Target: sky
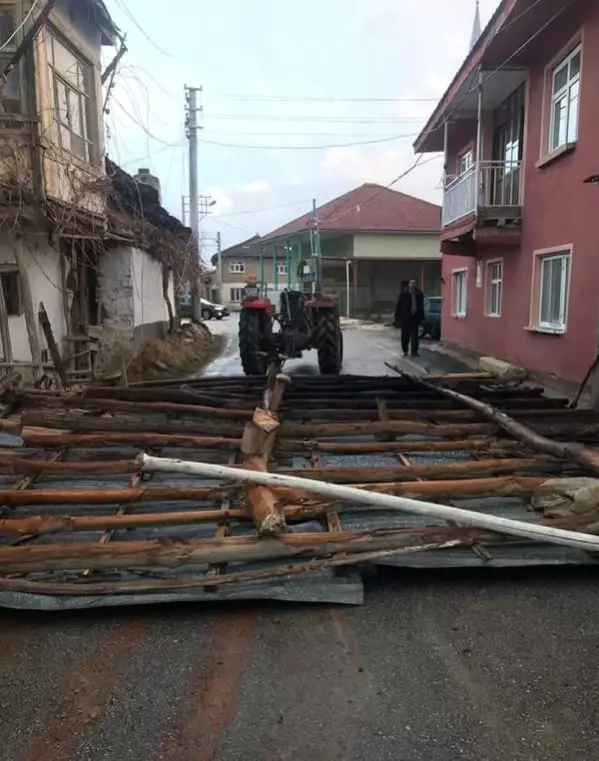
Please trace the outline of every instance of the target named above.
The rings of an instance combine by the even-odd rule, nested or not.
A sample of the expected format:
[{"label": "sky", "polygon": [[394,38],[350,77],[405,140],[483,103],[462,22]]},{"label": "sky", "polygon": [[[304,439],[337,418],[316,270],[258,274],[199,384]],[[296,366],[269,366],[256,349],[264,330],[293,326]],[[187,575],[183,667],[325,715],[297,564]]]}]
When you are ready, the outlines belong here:
[{"label": "sky", "polygon": [[[415,163],[412,143],[469,50],[476,0],[191,0],[105,0],[116,24],[127,36],[127,48],[110,93],[106,151],[131,174],[145,166],[161,179],[164,206],[180,218],[183,194],[188,196],[188,148],[185,136],[185,85],[200,87],[199,192],[216,201],[202,224],[205,260],[216,250],[215,235],[221,232],[223,249],[257,233],[264,234],[309,210],[314,197],[319,205],[368,181],[387,185]],[[424,156],[420,165],[394,186],[397,190],[440,203],[442,158]],[[483,28],[500,0],[479,0]],[[107,61],[115,50],[107,49]]]}]

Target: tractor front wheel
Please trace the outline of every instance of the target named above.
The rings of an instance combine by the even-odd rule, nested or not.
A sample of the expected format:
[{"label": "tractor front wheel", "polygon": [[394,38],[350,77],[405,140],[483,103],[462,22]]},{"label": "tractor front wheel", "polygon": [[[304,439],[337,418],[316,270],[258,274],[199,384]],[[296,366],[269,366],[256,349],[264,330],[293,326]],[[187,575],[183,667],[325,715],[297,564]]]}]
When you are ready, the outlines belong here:
[{"label": "tractor front wheel", "polygon": [[341,370],[343,359],[343,338],[338,313],[332,309],[319,312],[316,322],[315,343],[318,353],[319,372],[324,375],[338,375]]},{"label": "tractor front wheel", "polygon": [[264,344],[268,337],[268,316],[259,310],[243,308],[240,315],[238,335],[242,368],[246,375],[263,375],[267,372],[268,357],[261,353],[266,348]]}]

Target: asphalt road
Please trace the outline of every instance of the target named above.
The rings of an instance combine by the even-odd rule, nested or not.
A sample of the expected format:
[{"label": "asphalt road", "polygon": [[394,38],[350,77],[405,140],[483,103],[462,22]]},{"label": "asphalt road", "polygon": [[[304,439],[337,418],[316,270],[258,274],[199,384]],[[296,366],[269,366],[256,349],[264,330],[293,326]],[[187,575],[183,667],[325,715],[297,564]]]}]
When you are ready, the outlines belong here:
[{"label": "asphalt road", "polygon": [[[585,761],[599,757],[599,727],[595,721],[599,641],[597,603],[598,575],[590,571],[568,570],[481,573],[412,573],[387,569],[368,579],[365,605],[357,608],[309,607],[262,604],[228,607],[183,605],[44,615],[0,611],[0,761],[247,761],[543,761]],[[346,333],[346,372],[384,373],[384,360],[398,361],[398,337],[391,329],[348,326]],[[226,354],[209,372],[235,372],[239,365],[234,338]],[[420,365],[450,369],[435,352],[424,350]],[[289,366],[290,372],[316,372],[313,356]],[[217,324],[216,330],[234,331],[234,320]]]}]

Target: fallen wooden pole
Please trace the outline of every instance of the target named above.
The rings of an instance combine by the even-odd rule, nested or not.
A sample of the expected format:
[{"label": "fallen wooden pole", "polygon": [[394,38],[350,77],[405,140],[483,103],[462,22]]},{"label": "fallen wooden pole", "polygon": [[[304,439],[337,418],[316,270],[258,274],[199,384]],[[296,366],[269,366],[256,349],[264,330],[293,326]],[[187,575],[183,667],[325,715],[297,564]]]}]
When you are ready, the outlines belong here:
[{"label": "fallen wooden pole", "polygon": [[6,456],[3,452],[0,456],[0,472],[18,475],[47,472],[51,473],[74,474],[94,474],[98,473],[111,474],[131,473],[135,467],[134,459],[91,461],[70,461],[32,460],[15,456]]},{"label": "fallen wooden pole", "polygon": [[204,417],[239,421],[251,419],[252,411],[245,409],[232,409],[217,407],[211,407],[203,405],[183,404],[167,402],[135,402],[112,399],[92,398],[77,396],[64,396],[23,394],[16,400],[30,408],[43,407],[54,409],[97,409],[107,411],[117,411],[143,414],[148,413],[188,416],[193,415]]},{"label": "fallen wooden pole", "polygon": [[334,568],[365,563],[391,556],[400,556],[430,550],[440,550],[458,546],[462,543],[454,540],[440,544],[422,545],[397,549],[341,555],[323,559],[316,559],[303,563],[294,563],[256,571],[252,570],[208,576],[202,573],[199,577],[179,579],[175,578],[167,579],[159,578],[136,581],[93,581],[83,580],[79,582],[41,581],[0,577],[0,590],[5,591],[54,596],[123,595],[218,587],[233,584],[265,581]]},{"label": "fallen wooden pole", "polygon": [[[375,493],[371,490],[362,490],[357,488],[283,475],[230,468],[225,466],[152,457],[142,453],[137,459],[143,472],[159,472],[180,473],[193,476],[204,476],[267,485],[273,487],[286,487],[316,494],[332,499],[336,499],[351,503],[364,503],[377,506],[383,509],[402,510],[446,521],[450,521],[529,539],[549,542],[594,551],[599,550],[599,539],[582,534],[549,527],[528,524],[524,522],[409,498]],[[434,486],[440,482],[418,482],[419,487]]]},{"label": "fallen wooden pole", "polygon": [[506,473],[514,474],[520,471],[539,471],[548,473],[563,472],[563,464],[556,461],[544,460],[536,458],[481,460],[445,464],[419,465],[399,465],[395,467],[364,467],[342,468],[337,467],[319,468],[279,468],[276,472],[287,475],[301,476],[338,483],[359,483],[410,480],[417,478],[433,479],[450,478],[462,478],[471,479],[477,475],[490,475]]},{"label": "fallen wooden pole", "polygon": [[41,431],[37,429],[26,428],[22,430],[21,435],[27,445],[37,447],[74,446],[86,446],[127,445],[143,447],[173,447],[205,449],[211,448],[226,449],[238,449],[241,444],[241,437],[235,438],[167,434],[138,432],[134,433],[125,433],[71,434],[67,432]]},{"label": "fallen wooden pole", "polygon": [[[229,508],[212,510],[195,510],[155,513],[125,514],[102,516],[40,515],[25,518],[13,517],[0,519],[0,533],[22,535],[40,535],[77,532],[112,531],[185,525],[193,525],[209,522],[218,522],[226,520],[252,520],[252,516],[246,509]],[[315,505],[286,505],[283,509],[285,517],[290,520],[304,520],[318,517],[333,509],[334,503],[319,503]]]},{"label": "fallen wooden pole", "polygon": [[421,378],[416,376],[406,375],[413,381],[435,389],[440,393],[478,412],[484,417],[526,445],[536,450],[564,460],[572,460],[585,467],[599,472],[599,453],[576,442],[556,442],[542,435],[538,432],[513,419],[505,413],[488,404],[461,393],[438,386],[433,386]]},{"label": "fallen wooden pole", "polygon": [[[207,406],[211,408],[241,409],[245,411],[253,411],[259,398],[258,390],[252,392],[251,396],[243,400],[238,400],[213,396],[208,397],[192,390],[178,389],[139,389],[119,387],[109,388],[84,388],[83,398],[122,400],[134,403],[152,402]],[[286,402],[282,408],[286,414],[297,409],[301,411],[323,409],[345,409],[349,407],[362,410],[376,409],[376,395],[369,398],[353,398],[349,401],[343,398],[337,398],[334,389],[326,399],[311,396],[303,401],[303,406],[288,393],[288,399],[291,403]],[[428,391],[421,396],[406,399],[398,396],[392,388],[384,394],[389,410],[413,410],[437,408],[456,409],[455,403]],[[498,405],[521,409],[545,408],[566,409],[568,400],[526,395],[502,397],[493,392],[481,392],[481,398],[493,399]],[[44,400],[48,396],[60,398],[58,393],[28,390],[27,394],[35,407],[38,399]],[[226,388],[222,387],[218,390],[226,395]]]},{"label": "fallen wooden pole", "polygon": [[520,443],[509,439],[486,438],[482,439],[453,440],[447,441],[432,440],[379,442],[363,442],[349,443],[309,440],[304,441],[289,439],[280,440],[276,446],[277,451],[293,453],[316,452],[335,454],[367,454],[393,452],[455,452],[510,451],[526,449]]},{"label": "fallen wooden pole", "polygon": [[[307,474],[319,480],[358,482],[380,482],[421,478],[437,479],[442,478],[469,478],[476,474],[489,475],[522,471],[539,471],[552,473],[558,469],[563,471],[563,464],[555,460],[534,458],[510,458],[424,465],[404,465],[392,467],[322,468],[297,468],[293,469],[279,468],[278,473],[301,476]],[[0,454],[0,472],[19,475],[33,473],[92,474],[100,473],[111,474],[131,473],[135,468],[135,459],[129,459],[90,461],[67,461],[35,460]]]},{"label": "fallen wooden pole", "polygon": [[[78,432],[149,432],[158,433],[219,436],[236,438],[242,436],[243,422],[236,423],[220,420],[198,420],[180,419],[174,420],[137,416],[122,416],[116,415],[109,417],[91,416],[81,413],[58,411],[47,412],[27,410],[22,413],[22,426],[27,427],[38,427]],[[492,434],[498,430],[498,422],[441,424],[437,425],[418,421],[394,421],[384,422],[331,423],[327,424],[283,422],[278,431],[278,436],[296,438],[330,438],[391,433],[398,435],[418,435],[449,439]],[[559,422],[535,424],[538,432],[560,435],[575,435],[579,431],[588,435],[596,435],[599,431],[599,423],[576,419]],[[8,428],[15,429],[15,421],[3,421]]]},{"label": "fallen wooden pole", "polygon": [[[233,489],[240,489],[249,482],[246,478],[247,468],[231,468],[227,471],[239,473],[239,483],[224,487],[182,486],[106,489],[41,489],[18,491],[0,489],[0,503],[9,506],[36,505],[60,505],[64,504],[95,505],[136,502],[171,502],[216,499]],[[525,477],[506,476],[502,477],[453,480],[364,483],[352,484],[353,489],[380,494],[411,495],[417,498],[431,495],[456,498],[473,496],[508,495],[530,495],[546,481],[548,477]],[[306,499],[311,490],[274,483],[268,485],[278,497],[293,500]],[[308,480],[292,476],[279,476],[304,483]],[[274,473],[265,473],[269,478]]]},{"label": "fallen wooden pole", "polygon": [[[190,415],[211,418],[242,421],[251,419],[253,411],[249,409],[210,407],[204,405],[167,402],[138,402],[107,398],[72,396],[59,396],[52,394],[42,394],[34,395],[27,393],[17,397],[14,401],[30,409],[87,409],[124,412],[135,414],[151,413],[184,416]],[[358,420],[375,421],[377,414],[376,403],[367,408],[351,409],[338,408],[295,408],[283,409],[282,416],[287,421],[315,421],[322,417],[325,422]],[[476,421],[481,416],[472,410],[430,407],[394,409],[392,405],[388,405],[389,420],[447,420]],[[536,409],[508,409],[508,413],[518,417],[533,418],[569,417],[573,420],[592,415],[588,410],[573,410],[566,407],[553,407],[546,406]]]},{"label": "fallen wooden pole", "polygon": [[[389,531],[288,534],[280,534],[275,537],[229,537],[166,543],[160,540],[126,541],[109,544],[72,543],[0,548],[0,574],[25,573],[58,570],[138,568],[143,567],[170,567],[238,562],[260,562],[297,557],[325,557],[338,552],[357,553],[396,549],[423,544],[443,543],[455,538],[458,532],[466,542],[472,532],[469,528],[443,526],[433,530],[393,530]],[[255,476],[266,475],[256,471]]]}]

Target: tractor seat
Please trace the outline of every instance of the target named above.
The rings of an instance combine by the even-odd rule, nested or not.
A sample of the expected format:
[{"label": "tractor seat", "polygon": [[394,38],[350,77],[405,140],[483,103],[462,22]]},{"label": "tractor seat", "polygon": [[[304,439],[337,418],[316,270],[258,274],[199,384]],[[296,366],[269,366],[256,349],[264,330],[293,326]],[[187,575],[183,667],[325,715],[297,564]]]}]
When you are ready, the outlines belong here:
[{"label": "tractor seat", "polygon": [[286,290],[282,292],[280,302],[280,310],[281,312],[287,320],[293,323],[298,322],[304,318],[304,307],[306,299],[304,294],[300,291],[290,290]]}]

